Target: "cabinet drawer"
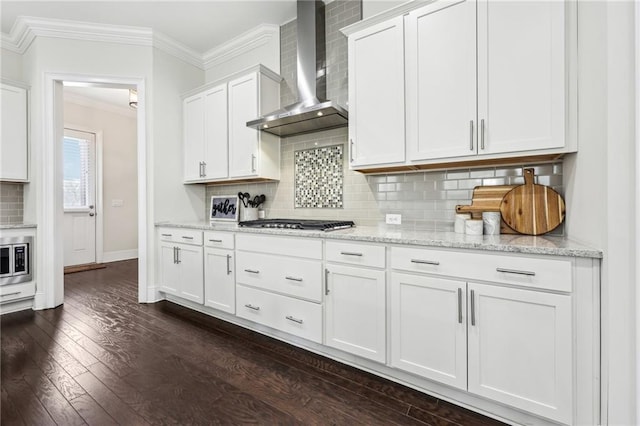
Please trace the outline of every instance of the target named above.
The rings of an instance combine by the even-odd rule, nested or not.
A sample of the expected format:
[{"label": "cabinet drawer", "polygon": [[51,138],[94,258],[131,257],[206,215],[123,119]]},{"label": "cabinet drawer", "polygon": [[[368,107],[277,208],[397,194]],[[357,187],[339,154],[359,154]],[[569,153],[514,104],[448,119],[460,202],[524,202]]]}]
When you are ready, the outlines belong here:
[{"label": "cabinet drawer", "polygon": [[209,247],[227,249],[234,250],[234,234],[230,232],[225,232],[206,231],[204,234],[204,246]]},{"label": "cabinet drawer", "polygon": [[195,245],[203,245],[203,235],[202,231],[185,229],[177,228],[159,228],[159,236],[161,241],[167,241],[171,242]]},{"label": "cabinet drawer", "polygon": [[258,253],[238,251],[236,257],[236,277],[238,283],[273,291],[286,295],[302,298],[314,301],[321,302],[322,294],[322,261],[295,259]]},{"label": "cabinet drawer", "polygon": [[236,289],[236,310],[237,316],[307,339],[318,343],[322,343],[322,308],[320,304],[304,301],[239,285]]},{"label": "cabinet drawer", "polygon": [[274,236],[239,234],[236,237],[237,249],[241,250],[271,254],[298,257],[322,260],[322,241],[305,238],[295,238]]},{"label": "cabinet drawer", "polygon": [[465,278],[471,280],[479,280],[537,288],[568,292],[572,290],[572,259],[544,258],[530,257],[511,255],[485,254],[416,248],[398,247],[391,247],[391,267],[396,270],[424,273]]},{"label": "cabinet drawer", "polygon": [[24,283],[10,285],[0,286],[0,303],[4,303],[10,301],[17,300],[25,298],[34,297],[35,293],[35,281],[32,281]]},{"label": "cabinet drawer", "polygon": [[330,241],[326,241],[326,260],[332,262],[338,262],[363,266],[375,267],[380,268],[384,268],[386,263],[385,258],[385,246],[348,243]]}]

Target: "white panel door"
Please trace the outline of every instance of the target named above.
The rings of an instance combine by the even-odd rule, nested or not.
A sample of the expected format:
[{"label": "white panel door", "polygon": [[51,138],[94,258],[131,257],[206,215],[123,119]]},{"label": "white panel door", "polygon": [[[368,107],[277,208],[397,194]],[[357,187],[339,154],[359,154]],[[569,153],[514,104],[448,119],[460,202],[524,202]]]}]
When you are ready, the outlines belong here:
[{"label": "white panel door", "polygon": [[223,84],[207,91],[204,94],[205,112],[204,116],[205,136],[203,173],[205,178],[209,179],[216,178],[226,178],[228,175],[228,126],[227,103],[227,85]]},{"label": "white panel door", "polygon": [[184,100],[183,109],[183,123],[184,127],[183,131],[184,181],[190,181],[199,180],[203,178],[202,162],[204,161],[205,131],[205,98],[203,94],[198,94]]},{"label": "white panel door", "polygon": [[1,118],[0,161],[0,180],[23,181],[28,181],[28,138],[27,119],[28,115],[27,102],[27,91],[23,88],[2,84],[0,97],[1,103]]},{"label": "white panel door", "polygon": [[179,296],[198,303],[203,303],[204,295],[204,277],[203,254],[203,247],[199,246],[183,245],[178,245],[177,259],[179,267]]},{"label": "white panel door", "polygon": [[572,424],[572,337],[571,296],[472,283],[468,283],[469,297],[468,358],[468,391],[566,424]]},{"label": "white panel door", "polygon": [[256,176],[259,162],[259,132],[246,126],[247,121],[254,120],[258,115],[258,90],[257,73],[253,73],[228,83],[229,96],[229,177]]},{"label": "white panel door", "polygon": [[467,385],[466,298],[466,282],[398,273],[393,273],[391,286],[391,365],[400,369],[465,390]]},{"label": "white panel door", "polygon": [[231,250],[223,250],[211,248],[204,248],[204,302],[205,306],[209,306],[235,315],[235,275],[234,252]]},{"label": "white panel door", "polygon": [[63,172],[64,238],[64,266],[94,263],[96,262],[96,159],[95,134],[73,130],[65,129],[63,143]]},{"label": "white panel door", "polygon": [[350,164],[352,167],[399,162],[404,162],[405,158],[404,140],[405,136],[405,124],[404,120],[405,106],[403,28],[403,17],[400,16],[352,35],[348,38],[349,110]]},{"label": "white panel door", "polygon": [[565,3],[558,1],[496,1],[478,0],[478,112],[480,123],[480,154],[491,154],[563,147],[565,139]]},{"label": "white panel door", "polygon": [[177,248],[175,244],[171,243],[159,243],[159,281],[162,291],[175,295],[179,295],[179,291],[178,291],[180,279],[179,274],[179,269],[177,261]]},{"label": "white panel door", "polygon": [[438,158],[476,156],[476,1],[462,1],[438,1],[410,13],[407,19],[406,40],[407,74],[407,144],[410,160],[426,160]]},{"label": "white panel door", "polygon": [[374,270],[336,265],[327,265],[328,273],[325,294],[325,344],[354,354],[380,362],[386,362],[386,304],[385,271]]}]

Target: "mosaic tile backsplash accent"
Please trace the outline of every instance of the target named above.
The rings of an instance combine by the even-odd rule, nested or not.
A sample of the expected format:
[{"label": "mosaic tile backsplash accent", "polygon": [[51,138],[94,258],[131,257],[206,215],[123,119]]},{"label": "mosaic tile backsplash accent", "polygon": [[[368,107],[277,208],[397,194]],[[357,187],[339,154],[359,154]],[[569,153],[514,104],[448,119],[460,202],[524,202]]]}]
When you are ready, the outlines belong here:
[{"label": "mosaic tile backsplash accent", "polygon": [[343,179],[344,161],[342,145],[329,146],[296,151],[294,157],[295,183],[294,187],[295,195],[295,208],[343,208]]},{"label": "mosaic tile backsplash accent", "polygon": [[18,224],[23,223],[23,215],[24,195],[23,188],[24,184],[20,183],[10,183],[2,182],[0,185],[0,224]]}]

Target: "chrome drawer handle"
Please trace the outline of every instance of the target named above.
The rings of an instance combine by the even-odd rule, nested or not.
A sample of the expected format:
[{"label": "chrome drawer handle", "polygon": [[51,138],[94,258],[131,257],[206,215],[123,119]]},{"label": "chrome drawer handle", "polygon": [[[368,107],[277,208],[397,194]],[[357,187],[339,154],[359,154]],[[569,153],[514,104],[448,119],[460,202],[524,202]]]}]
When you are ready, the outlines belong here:
[{"label": "chrome drawer handle", "polygon": [[253,310],[258,311],[260,310],[260,307],[258,306],[254,306],[250,304],[245,304],[244,306],[248,308]]},{"label": "chrome drawer handle", "polygon": [[285,279],[288,280],[299,282],[302,282],[303,280],[302,278],[298,278],[289,276],[286,276]]},{"label": "chrome drawer handle", "polygon": [[440,263],[441,262],[435,261],[425,260],[415,259],[411,259],[411,263],[421,264],[434,265],[439,265]]},{"label": "chrome drawer handle", "polygon": [[21,294],[21,291],[17,291],[19,292],[16,292],[0,295],[0,297],[5,297],[17,295]]},{"label": "chrome drawer handle", "polygon": [[302,319],[298,319],[292,316],[286,316],[285,318],[290,321],[300,324],[304,323]]},{"label": "chrome drawer handle", "polygon": [[516,270],[501,268],[496,268],[497,272],[514,274],[521,275],[530,276],[534,276],[537,274],[534,272],[528,271]]},{"label": "chrome drawer handle", "polygon": [[210,242],[222,243],[223,241],[224,240],[218,239],[209,239]]},{"label": "chrome drawer handle", "polygon": [[182,236],[183,239],[187,239],[192,240],[194,239],[194,237],[184,236]]},{"label": "chrome drawer handle", "polygon": [[163,234],[165,233],[161,234],[161,236],[167,237],[171,237],[173,235],[171,234]]},{"label": "chrome drawer handle", "polygon": [[353,252],[349,252],[341,251],[340,253],[341,255],[350,256],[354,256],[361,257],[364,255],[361,253]]},{"label": "chrome drawer handle", "polygon": [[248,273],[257,274],[259,274],[259,270],[245,269],[244,271]]}]

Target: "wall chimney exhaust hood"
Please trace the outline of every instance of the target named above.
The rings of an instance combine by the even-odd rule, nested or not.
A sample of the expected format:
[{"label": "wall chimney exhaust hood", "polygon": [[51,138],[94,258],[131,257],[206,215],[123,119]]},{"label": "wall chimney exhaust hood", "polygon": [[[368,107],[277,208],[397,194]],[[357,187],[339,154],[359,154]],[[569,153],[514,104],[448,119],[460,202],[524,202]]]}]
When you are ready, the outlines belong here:
[{"label": "wall chimney exhaust hood", "polygon": [[298,102],[267,114],[255,120],[247,122],[247,126],[282,137],[290,136],[347,126],[348,122],[348,111],[332,101],[326,99],[326,73],[325,18],[324,3],[320,0],[297,0],[297,74]]}]

